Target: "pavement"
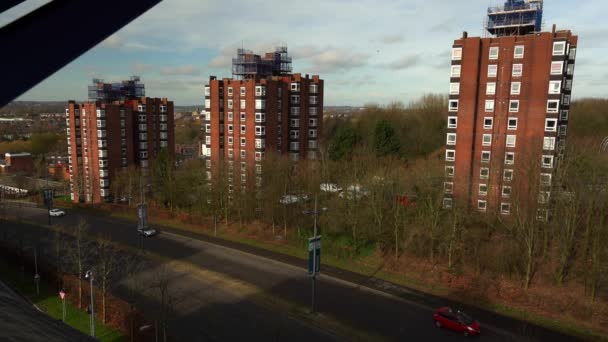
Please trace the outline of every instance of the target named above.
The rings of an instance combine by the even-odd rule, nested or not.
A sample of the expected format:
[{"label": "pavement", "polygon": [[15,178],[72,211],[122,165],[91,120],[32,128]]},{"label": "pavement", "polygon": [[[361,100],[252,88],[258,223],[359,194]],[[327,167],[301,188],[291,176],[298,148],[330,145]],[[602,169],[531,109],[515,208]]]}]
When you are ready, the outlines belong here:
[{"label": "pavement", "polygon": [[[316,308],[319,313],[311,320],[284,309],[286,304],[301,308],[309,307],[311,302],[311,278],[307,275],[305,261],[252,247],[191,233],[173,234],[170,229],[161,228],[161,235],[143,240],[146,252],[166,258],[164,263],[157,262],[148,274],[137,275],[147,280],[167,272],[175,285],[175,317],[170,324],[170,333],[180,340],[191,341],[224,340],[280,340],[299,341],[360,340],[429,341],[466,340],[463,336],[433,326],[432,313],[438,307],[454,303],[377,279],[324,266],[322,275],[316,281]],[[573,337],[479,309],[464,306],[482,325],[482,334],[479,339],[485,341],[577,341]],[[66,226],[75,225],[81,217],[85,218],[94,233],[106,235],[122,244],[140,248],[142,240],[135,232],[134,223],[114,218],[93,215],[69,209],[65,217],[52,219],[55,223]],[[20,208],[20,215],[25,219],[43,225],[47,223],[46,211],[38,208]],[[138,304],[153,309],[158,298],[142,290]],[[350,327],[349,334],[335,333],[325,322],[336,322],[341,327]],[[263,305],[272,297],[284,305]],[[38,228],[37,235],[45,229]]]}]

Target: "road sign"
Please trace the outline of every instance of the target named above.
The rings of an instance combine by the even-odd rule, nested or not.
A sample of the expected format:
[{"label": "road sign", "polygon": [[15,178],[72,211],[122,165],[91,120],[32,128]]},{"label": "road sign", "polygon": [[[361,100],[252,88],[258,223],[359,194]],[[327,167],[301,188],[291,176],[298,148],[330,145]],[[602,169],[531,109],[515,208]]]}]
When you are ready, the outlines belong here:
[{"label": "road sign", "polygon": [[49,208],[53,207],[52,206],[53,198],[53,189],[47,188],[45,189],[43,189],[43,195],[44,205]]},{"label": "road sign", "polygon": [[140,229],[146,229],[148,226],[147,208],[147,204],[143,203],[139,204],[138,203],[137,209],[138,223],[137,228]]},{"label": "road sign", "polygon": [[62,290],[59,292],[59,295],[61,299],[62,300],[66,299],[65,298],[66,293]]},{"label": "road sign", "polygon": [[309,274],[313,276],[320,272],[320,265],[321,243],[321,235],[310,238],[309,239],[308,249],[309,253],[309,268],[308,270]]}]

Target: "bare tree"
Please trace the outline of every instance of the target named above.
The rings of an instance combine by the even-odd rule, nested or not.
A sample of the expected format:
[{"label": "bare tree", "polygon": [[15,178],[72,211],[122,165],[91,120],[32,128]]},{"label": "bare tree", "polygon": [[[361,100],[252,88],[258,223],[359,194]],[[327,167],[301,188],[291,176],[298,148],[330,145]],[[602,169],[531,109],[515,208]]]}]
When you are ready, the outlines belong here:
[{"label": "bare tree", "polygon": [[83,218],[80,218],[78,223],[71,232],[73,240],[69,249],[68,255],[72,264],[75,268],[76,274],[78,278],[78,307],[82,308],[82,279],[85,269],[85,264],[90,254],[89,231],[89,226]]},{"label": "bare tree", "polygon": [[112,245],[109,237],[99,237],[96,239],[97,259],[97,266],[96,268],[98,281],[101,287],[101,301],[102,299],[101,312],[102,322],[106,323],[107,319],[106,300],[108,289],[109,288],[114,274],[118,266],[117,251]]}]

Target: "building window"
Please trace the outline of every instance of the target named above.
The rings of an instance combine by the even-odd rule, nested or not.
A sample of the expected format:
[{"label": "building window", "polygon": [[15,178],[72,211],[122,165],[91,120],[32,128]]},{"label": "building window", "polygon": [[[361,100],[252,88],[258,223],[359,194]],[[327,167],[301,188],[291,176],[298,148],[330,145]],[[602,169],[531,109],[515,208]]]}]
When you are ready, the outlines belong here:
[{"label": "building window", "polygon": [[267,100],[260,99],[256,99],[255,102],[255,109],[265,109],[266,101]]},{"label": "building window", "polygon": [[562,100],[563,105],[569,105],[570,103],[570,95],[568,95],[564,94]]},{"label": "building window", "polygon": [[521,82],[512,82],[511,85],[511,92],[510,90],[511,95],[520,95],[521,89]]},{"label": "building window", "polygon": [[576,57],[576,49],[575,47],[571,47],[569,53],[569,58],[570,60],[574,60]]},{"label": "building window", "polygon": [[503,186],[502,189],[502,197],[505,198],[509,198],[511,195],[511,190],[512,190],[511,186]]},{"label": "building window", "polygon": [[511,169],[505,169],[503,172],[503,180],[506,181],[512,181],[513,177],[513,170]]},{"label": "building window", "polygon": [[480,179],[488,179],[489,177],[489,168],[485,167],[481,167],[483,168],[480,168]]},{"label": "building window", "polygon": [[456,145],[456,133],[447,133],[447,140],[446,144],[449,145]]},{"label": "building window", "polygon": [[299,92],[300,90],[300,83],[298,82],[294,82],[292,83],[291,84],[291,88],[290,88],[292,92]]},{"label": "building window", "polygon": [[547,113],[557,113],[559,112],[559,108],[560,100],[548,100],[547,105]]},{"label": "building window", "polygon": [[543,144],[543,150],[549,150],[553,151],[555,150],[555,146],[556,138],[554,137],[544,137]]},{"label": "building window", "polygon": [[490,162],[491,152],[489,151],[482,151],[481,154],[481,161],[482,163],[486,163]]},{"label": "building window", "polygon": [[246,88],[244,87],[240,87],[240,96],[245,96],[246,94]]},{"label": "building window", "polygon": [[311,138],[316,138],[317,136],[317,130],[315,129],[309,129],[308,132],[308,137]]},{"label": "building window", "polygon": [[495,95],[496,89],[496,83],[494,82],[488,82],[486,86],[486,95]]},{"label": "building window", "polygon": [[487,208],[487,204],[486,200],[478,200],[478,210],[484,212],[485,212]]},{"label": "building window", "polygon": [[241,125],[240,128],[240,134],[245,134],[246,132],[246,125]]},{"label": "building window", "polygon": [[559,42],[554,42],[553,47],[553,56],[562,56],[565,54],[566,48],[566,42],[564,41],[557,41]]},{"label": "building window", "polygon": [[542,164],[541,164],[543,168],[553,168],[553,164],[554,156],[550,155],[543,155],[542,158]]},{"label": "building window", "polygon": [[242,137],[240,139],[240,145],[241,147],[245,147],[246,145],[246,138]]},{"label": "building window", "polygon": [[228,156],[229,158],[233,158],[234,154],[234,153],[233,149],[228,149]]},{"label": "building window", "polygon": [[300,119],[290,119],[290,126],[296,128],[300,126]]},{"label": "building window", "polygon": [[461,60],[462,58],[462,49],[461,47],[457,47],[452,49],[452,60]]},{"label": "building window", "polygon": [[558,135],[562,137],[565,137],[567,134],[567,125],[560,125],[558,131]]},{"label": "building window", "polygon": [[560,94],[561,92],[561,81],[550,81],[549,84],[549,94]]},{"label": "building window", "polygon": [[490,47],[489,52],[489,58],[490,60],[494,60],[498,59],[499,55],[499,47],[495,46],[494,47]]},{"label": "building window", "polygon": [[448,92],[452,95],[458,95],[459,93],[460,84],[458,83],[450,83],[450,92]]},{"label": "building window", "polygon": [[309,87],[309,92],[314,94],[317,93],[318,93],[318,85],[316,84],[310,84]]},{"label": "building window", "polygon": [[509,105],[509,112],[514,113],[518,112],[519,110],[519,100],[510,100]]},{"label": "building window", "polygon": [[448,119],[448,128],[457,128],[457,117],[453,116],[449,116]]},{"label": "building window", "polygon": [[461,76],[461,66],[459,65],[452,65],[451,67],[450,76],[454,78],[457,78]]},{"label": "building window", "polygon": [[455,161],[455,150],[446,150],[446,161]]},{"label": "building window", "polygon": [[243,159],[246,157],[246,151],[244,150],[240,150],[240,158]]},{"label": "building window", "polygon": [[444,198],[443,201],[443,207],[444,209],[448,209],[452,208],[452,199],[450,198]]},{"label": "building window", "polygon": [[550,74],[553,75],[562,75],[564,71],[564,62],[562,61],[553,61],[551,64]]},{"label": "building window", "polygon": [[[299,116],[300,112],[300,107],[290,107],[290,115],[295,116]],[[308,109],[316,108],[317,107],[312,107]]]},{"label": "building window", "polygon": [[255,113],[255,122],[264,122],[266,121],[266,117],[264,113]]},{"label": "building window", "polygon": [[566,79],[565,82],[564,88],[569,91],[572,89],[572,81],[573,83],[572,79]]},{"label": "building window", "polygon": [[453,178],[454,176],[454,170],[455,170],[454,166],[445,166],[445,176],[448,178]]},{"label": "building window", "polygon": [[511,207],[509,203],[501,203],[501,214],[506,215],[510,215],[510,211]]},{"label": "building window", "polygon": [[517,118],[508,118],[508,130],[517,130],[518,120]]},{"label": "building window", "polygon": [[521,64],[513,64],[512,72],[512,76],[515,77],[521,77],[523,72],[523,65]]},{"label": "building window", "polygon": [[557,119],[546,119],[545,122],[545,131],[548,132],[556,132],[557,130]]},{"label": "building window", "polygon": [[505,155],[505,164],[508,165],[513,165],[514,163],[515,153],[513,152],[506,152]]},{"label": "building window", "polygon": [[551,185],[551,181],[552,175],[549,173],[541,173],[540,176],[540,184],[543,186],[549,186]]},{"label": "building window", "polygon": [[520,46],[515,46],[514,51],[514,58],[523,58],[524,56],[524,46]]},{"label": "building window", "polygon": [[563,121],[567,121],[569,116],[569,111],[567,110],[561,110],[560,113],[560,120]]},{"label": "building window", "polygon": [[458,100],[449,100],[449,111],[452,112],[457,112],[458,110]]},{"label": "building window", "polygon": [[540,191],[539,194],[538,199],[538,203],[541,204],[546,204],[549,202],[550,196],[550,192],[548,191]]},{"label": "building window", "polygon": [[516,136],[514,135],[507,135],[506,138],[506,147],[515,147],[516,145]]},{"label": "building window", "polygon": [[227,119],[228,121],[232,122],[233,120],[233,112],[228,112]]},{"label": "building window", "polygon": [[487,184],[479,184],[478,192],[479,196],[485,196],[487,195],[487,191],[488,187]]},{"label": "building window", "polygon": [[230,124],[226,127],[228,127],[227,129],[229,134],[233,133],[233,126],[234,125]]},{"label": "building window", "polygon": [[482,146],[491,146],[492,142],[492,134],[483,134],[482,139]]},{"label": "building window", "polygon": [[228,87],[228,96],[232,96],[233,94],[233,89],[232,87]]},{"label": "building window", "polygon": [[245,112],[241,112],[240,115],[240,121],[243,122],[246,120],[246,114]]},{"label": "building window", "polygon": [[488,77],[496,77],[497,75],[497,65],[493,64],[489,65],[488,66]]},{"label": "building window", "polygon": [[485,103],[485,111],[488,112],[493,112],[494,110],[494,100],[486,100]]},{"label": "building window", "polygon": [[491,117],[485,117],[484,120],[484,129],[492,129],[493,127],[493,118]]},{"label": "building window", "polygon": [[255,126],[255,135],[260,136],[265,135],[265,126]]},{"label": "building window", "polygon": [[241,110],[246,109],[246,101],[245,99],[241,99],[240,102],[240,108]]},{"label": "building window", "polygon": [[453,192],[453,182],[444,182],[444,192],[447,194],[452,194]]}]

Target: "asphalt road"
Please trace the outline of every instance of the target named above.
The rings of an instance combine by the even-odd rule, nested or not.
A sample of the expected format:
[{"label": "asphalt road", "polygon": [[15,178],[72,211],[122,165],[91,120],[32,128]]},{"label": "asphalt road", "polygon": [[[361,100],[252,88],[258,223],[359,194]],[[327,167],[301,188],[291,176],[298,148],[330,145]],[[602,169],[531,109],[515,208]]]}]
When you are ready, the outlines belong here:
[{"label": "asphalt road", "polygon": [[[208,283],[198,288],[188,274],[181,274],[178,283],[183,284],[191,299],[180,304],[179,319],[171,324],[178,324],[177,337],[188,341],[202,340],[210,336],[218,340],[257,339],[319,341],[333,339],[331,335],[288,317],[283,313],[254,304],[247,298],[241,298],[223,284]],[[322,275],[317,280],[317,310],[323,314],[334,317],[358,330],[389,340],[402,341],[449,341],[466,340],[463,336],[441,329],[435,328],[432,321],[433,303],[440,304],[440,299],[427,300],[403,299],[418,297],[406,289],[398,289],[405,296],[395,296],[386,284],[377,287],[386,287],[385,293],[330,276]],[[304,268],[192,238],[163,231],[159,236],[145,239],[145,249],[174,260],[188,261],[203,270],[210,271],[251,285],[281,299],[304,306],[309,306],[311,301],[311,281]],[[479,341],[572,341],[576,339],[493,314],[478,310],[474,315],[483,328]],[[52,219],[58,223],[68,226],[75,225],[81,216],[85,218],[95,233],[101,233],[125,244],[140,246],[141,240],[137,234],[133,223],[106,217],[88,215],[80,212],[69,212],[65,217]],[[34,208],[22,208],[21,216],[44,225],[47,221],[46,211]],[[200,329],[200,336],[196,336],[196,329]],[[222,319],[208,319],[218,316]]]}]

